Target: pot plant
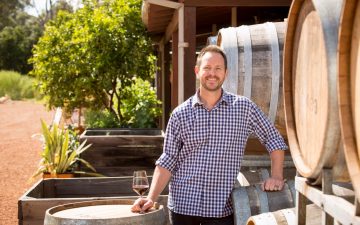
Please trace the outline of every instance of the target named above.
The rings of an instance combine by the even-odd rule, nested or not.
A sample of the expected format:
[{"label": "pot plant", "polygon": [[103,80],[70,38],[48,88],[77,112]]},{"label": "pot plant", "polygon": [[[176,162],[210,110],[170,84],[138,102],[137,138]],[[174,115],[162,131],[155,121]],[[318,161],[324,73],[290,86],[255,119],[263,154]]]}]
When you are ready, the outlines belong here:
[{"label": "pot plant", "polygon": [[[86,141],[84,141],[80,144],[77,138],[77,135],[74,130],[70,128],[63,130],[59,128],[56,124],[49,129],[47,124],[41,119],[42,133],[40,137],[43,143],[43,150],[41,155],[42,157],[39,163],[39,167],[32,177],[35,177],[43,173],[43,178],[60,177],[62,176],[59,174],[67,174],[62,177],[74,177],[75,174],[82,174],[90,176],[102,176],[96,172],[96,170],[85,160],[80,157],[81,154],[89,148],[91,144],[86,145]],[[81,163],[91,170],[92,172],[77,171],[77,168],[79,163]]]}]

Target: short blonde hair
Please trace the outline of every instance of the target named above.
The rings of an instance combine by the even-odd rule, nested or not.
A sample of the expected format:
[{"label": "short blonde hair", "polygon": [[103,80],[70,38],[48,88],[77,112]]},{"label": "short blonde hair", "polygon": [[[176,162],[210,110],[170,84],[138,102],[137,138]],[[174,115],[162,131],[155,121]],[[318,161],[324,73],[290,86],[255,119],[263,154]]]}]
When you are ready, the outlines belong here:
[{"label": "short blonde hair", "polygon": [[205,47],[200,51],[200,52],[197,57],[196,66],[200,67],[201,61],[206,52],[210,52],[217,53],[221,54],[224,60],[225,68],[226,71],[227,69],[227,58],[225,52],[224,53],[223,49],[216,45],[209,45]]}]

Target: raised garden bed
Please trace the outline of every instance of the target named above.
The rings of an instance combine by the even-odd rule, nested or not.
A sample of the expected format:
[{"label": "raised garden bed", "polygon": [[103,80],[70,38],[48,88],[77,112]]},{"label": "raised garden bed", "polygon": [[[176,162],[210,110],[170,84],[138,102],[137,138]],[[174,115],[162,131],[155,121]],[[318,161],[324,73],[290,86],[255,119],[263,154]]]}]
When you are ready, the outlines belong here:
[{"label": "raised garden bed", "polygon": [[[46,210],[51,207],[68,203],[85,201],[114,199],[137,199],[138,197],[132,189],[132,177],[116,177],[111,178],[81,178],[59,179],[53,179],[41,180],[35,184],[18,200],[18,217],[19,225],[42,225],[43,223]],[[160,197],[158,202],[166,207],[167,203],[167,188]]]},{"label": "raised garden bed", "polygon": [[158,159],[162,152],[164,136],[162,131],[159,129],[87,129],[80,137],[80,142],[87,140],[87,143],[91,143],[92,145],[87,151],[83,153],[82,157],[93,165],[98,172],[108,176],[131,176],[133,171],[141,169],[147,170],[151,174],[154,168],[156,159]]}]

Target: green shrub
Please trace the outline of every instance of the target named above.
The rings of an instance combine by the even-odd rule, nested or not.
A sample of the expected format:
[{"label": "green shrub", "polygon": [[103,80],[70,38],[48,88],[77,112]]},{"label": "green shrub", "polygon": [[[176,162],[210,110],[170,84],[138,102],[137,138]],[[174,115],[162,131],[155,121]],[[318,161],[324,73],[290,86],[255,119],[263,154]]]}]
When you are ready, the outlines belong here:
[{"label": "green shrub", "polygon": [[140,78],[136,78],[134,83],[130,86],[125,87],[122,91],[121,113],[123,118],[122,125],[126,127],[135,128],[153,128],[157,127],[158,119],[161,114],[161,107],[160,109],[161,102],[157,98],[156,93],[154,89],[151,85],[149,81],[144,80]]},{"label": "green shrub", "polygon": [[[131,86],[127,86],[121,90],[121,93],[118,93],[121,98],[121,104],[120,106],[121,112],[120,116],[108,111],[107,109],[95,111],[96,110],[88,110],[85,114],[85,126],[89,128],[117,128],[121,127],[132,128],[153,128],[157,127],[157,121],[161,113],[161,107],[160,109],[161,102],[158,100],[154,89],[148,81],[145,81],[140,78],[134,78],[134,82]],[[118,103],[116,100],[113,107],[118,109]],[[120,122],[117,118],[121,118]]]},{"label": "green shrub", "polygon": [[117,117],[108,111],[106,110],[86,110],[84,114],[85,120],[85,126],[88,128],[116,128],[120,127]]},{"label": "green shrub", "polygon": [[16,72],[10,71],[0,71],[0,97],[3,96],[7,95],[13,100],[29,99],[34,98],[40,99],[41,98],[37,91],[36,91],[34,83],[34,79],[25,75],[22,75]]}]

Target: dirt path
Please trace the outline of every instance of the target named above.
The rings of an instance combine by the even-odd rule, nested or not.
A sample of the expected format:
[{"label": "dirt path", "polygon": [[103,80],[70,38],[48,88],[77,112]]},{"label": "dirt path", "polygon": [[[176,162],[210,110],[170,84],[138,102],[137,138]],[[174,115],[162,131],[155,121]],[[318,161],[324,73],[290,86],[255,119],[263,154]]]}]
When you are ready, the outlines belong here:
[{"label": "dirt path", "polygon": [[14,101],[8,100],[0,105],[0,163],[1,167],[0,172],[0,225],[15,225],[18,223],[17,216],[17,201],[33,184],[36,180],[29,183],[29,179],[36,169],[40,159],[41,143],[30,136],[41,131],[40,118],[44,119],[47,123],[51,122],[54,112],[48,112],[42,104],[29,101]]}]

